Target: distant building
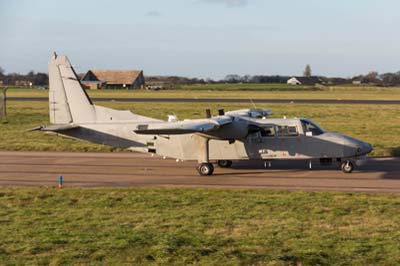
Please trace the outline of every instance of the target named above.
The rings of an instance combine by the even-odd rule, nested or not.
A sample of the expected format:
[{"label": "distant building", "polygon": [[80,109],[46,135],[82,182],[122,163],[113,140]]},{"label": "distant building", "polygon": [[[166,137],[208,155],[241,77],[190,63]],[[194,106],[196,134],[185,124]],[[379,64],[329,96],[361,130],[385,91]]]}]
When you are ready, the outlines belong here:
[{"label": "distant building", "polygon": [[25,80],[16,80],[15,82],[15,86],[27,87],[27,86],[31,87],[33,86],[33,82]]},{"label": "distant building", "polygon": [[180,82],[178,77],[162,76],[146,76],[146,88],[150,90],[169,89],[175,88]]},{"label": "distant building", "polygon": [[292,85],[303,85],[314,86],[314,85],[323,83],[321,79],[317,77],[293,77],[288,80],[287,79],[287,84]]},{"label": "distant building", "polygon": [[288,81],[287,79],[287,84],[292,85],[301,85],[301,82],[295,77],[290,78]]},{"label": "distant building", "polygon": [[323,82],[327,85],[343,85],[351,83],[351,80],[349,79],[336,77],[332,77],[330,78],[324,78]]},{"label": "distant building", "polygon": [[145,84],[145,81],[142,70],[90,70],[81,78],[81,82],[86,88],[93,89],[133,89],[144,88]]}]

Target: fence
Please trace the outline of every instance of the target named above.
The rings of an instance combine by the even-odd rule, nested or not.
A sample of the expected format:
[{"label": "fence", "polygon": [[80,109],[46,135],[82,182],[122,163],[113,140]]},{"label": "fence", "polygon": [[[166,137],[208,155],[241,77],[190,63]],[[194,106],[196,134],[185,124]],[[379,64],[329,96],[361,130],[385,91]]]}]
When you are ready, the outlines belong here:
[{"label": "fence", "polygon": [[7,115],[6,102],[6,96],[7,88],[5,87],[1,88],[0,89],[0,118],[3,117],[5,117]]}]

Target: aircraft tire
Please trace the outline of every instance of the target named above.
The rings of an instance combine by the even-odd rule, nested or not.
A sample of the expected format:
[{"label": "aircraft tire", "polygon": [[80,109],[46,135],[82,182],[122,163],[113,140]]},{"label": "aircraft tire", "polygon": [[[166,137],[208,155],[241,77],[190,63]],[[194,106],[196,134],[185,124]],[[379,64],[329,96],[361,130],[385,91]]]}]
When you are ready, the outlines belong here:
[{"label": "aircraft tire", "polygon": [[218,160],[217,163],[219,167],[224,168],[230,168],[232,165],[232,161],[230,160]]},{"label": "aircraft tire", "polygon": [[354,171],[354,166],[352,162],[348,161],[349,162],[343,162],[341,166],[342,171],[345,173],[352,173],[353,169]]},{"label": "aircraft tire", "polygon": [[209,163],[201,163],[197,168],[197,170],[201,176],[208,176],[213,174],[214,168],[213,164]]}]

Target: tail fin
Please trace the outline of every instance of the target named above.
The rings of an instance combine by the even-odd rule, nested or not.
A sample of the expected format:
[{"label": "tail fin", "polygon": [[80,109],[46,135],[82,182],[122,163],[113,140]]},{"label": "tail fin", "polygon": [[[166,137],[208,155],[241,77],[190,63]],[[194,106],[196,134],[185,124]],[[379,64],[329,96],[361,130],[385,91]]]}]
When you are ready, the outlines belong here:
[{"label": "tail fin", "polygon": [[96,120],[96,114],[94,106],[80,82],[76,74],[67,57],[54,54],[53,58],[50,60],[48,65],[49,69],[49,104],[50,122],[54,124],[65,124],[75,122],[91,122]]}]

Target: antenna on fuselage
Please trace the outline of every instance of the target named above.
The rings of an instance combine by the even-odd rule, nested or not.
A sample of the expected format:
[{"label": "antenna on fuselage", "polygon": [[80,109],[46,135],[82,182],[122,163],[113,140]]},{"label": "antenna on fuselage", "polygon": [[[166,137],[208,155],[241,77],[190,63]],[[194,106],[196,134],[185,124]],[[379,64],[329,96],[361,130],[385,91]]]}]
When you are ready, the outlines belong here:
[{"label": "antenna on fuselage", "polygon": [[257,108],[253,100],[251,98],[249,99],[252,104],[254,108],[254,109],[258,109]]}]

